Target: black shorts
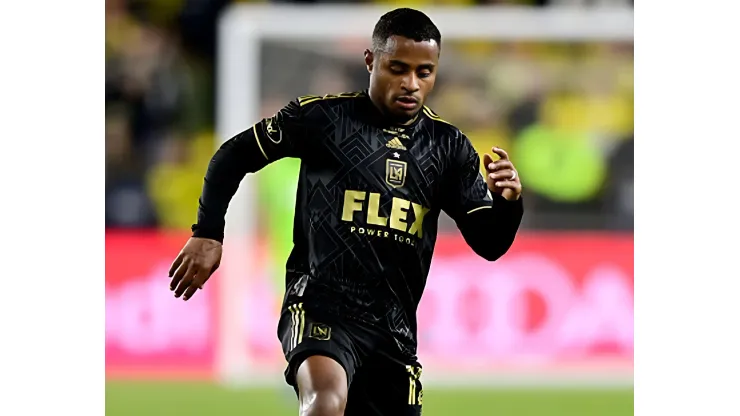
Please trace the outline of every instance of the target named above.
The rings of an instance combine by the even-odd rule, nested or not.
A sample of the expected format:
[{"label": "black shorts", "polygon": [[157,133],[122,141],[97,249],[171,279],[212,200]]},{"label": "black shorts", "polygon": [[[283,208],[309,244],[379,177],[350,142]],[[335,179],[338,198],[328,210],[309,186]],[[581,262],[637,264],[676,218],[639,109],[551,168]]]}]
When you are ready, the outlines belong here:
[{"label": "black shorts", "polygon": [[421,415],[423,393],[420,378],[422,369],[418,361],[401,357],[387,336],[367,325],[323,316],[317,311],[305,310],[301,302],[287,305],[281,316],[278,327],[278,333],[288,365],[285,374],[286,381],[298,393],[296,374],[301,363],[310,356],[321,355],[334,359],[345,369],[349,385],[349,389],[345,416],[417,416]]}]

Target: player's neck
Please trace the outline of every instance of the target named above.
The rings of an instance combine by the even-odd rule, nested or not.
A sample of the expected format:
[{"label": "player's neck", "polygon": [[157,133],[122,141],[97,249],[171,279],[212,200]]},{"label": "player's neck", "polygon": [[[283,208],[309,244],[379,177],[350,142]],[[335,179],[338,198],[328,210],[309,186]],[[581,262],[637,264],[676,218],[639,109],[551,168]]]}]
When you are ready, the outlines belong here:
[{"label": "player's neck", "polygon": [[370,90],[371,89],[366,90],[366,94],[369,98],[373,106],[377,111],[379,116],[381,117],[389,124],[400,126],[408,126],[414,124],[419,118],[420,114],[418,113],[413,117],[409,119],[400,120],[397,118],[390,116],[382,104],[382,99],[380,98],[374,97]]}]

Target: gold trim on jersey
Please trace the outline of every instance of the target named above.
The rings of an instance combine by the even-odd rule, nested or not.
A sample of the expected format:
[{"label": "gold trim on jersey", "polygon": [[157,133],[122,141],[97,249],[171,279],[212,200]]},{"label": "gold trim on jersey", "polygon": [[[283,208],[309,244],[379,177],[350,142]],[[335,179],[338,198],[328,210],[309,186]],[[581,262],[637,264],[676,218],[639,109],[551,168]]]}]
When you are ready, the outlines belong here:
[{"label": "gold trim on jersey", "polygon": [[433,120],[442,122],[446,124],[452,125],[453,124],[443,119],[438,115],[430,108],[425,105],[422,110],[424,113],[426,115]]},{"label": "gold trim on jersey", "polygon": [[399,138],[408,140],[411,137],[406,134],[402,133],[405,129],[398,128],[394,130],[392,129],[383,129],[383,132],[394,136]]},{"label": "gold trim on jersey", "polygon": [[417,382],[420,378],[422,373],[422,368],[409,365],[407,365],[406,369],[409,374],[409,396],[408,394],[409,405],[421,405],[423,391],[420,388],[418,395],[416,390],[417,386]]},{"label": "gold trim on jersey", "polygon": [[323,100],[333,99],[340,98],[355,98],[364,95],[364,92],[344,92],[346,93],[332,94],[327,94],[323,96],[308,95],[304,96],[298,97],[298,102],[300,106],[303,106],[315,102]]},{"label": "gold trim on jersey", "polygon": [[291,350],[301,343],[305,326],[305,312],[303,308],[303,302],[296,304],[292,305],[288,308],[291,314],[291,328],[291,338],[289,348]]},{"label": "gold trim on jersey", "polygon": [[413,124],[418,120],[419,116],[419,114],[421,113],[417,112],[412,119],[405,123],[403,126],[407,126]]},{"label": "gold trim on jersey", "polygon": [[467,214],[470,214],[479,210],[490,208],[492,208],[492,206],[485,205],[487,206],[483,206],[475,208],[467,212]]},{"label": "gold trim on jersey", "polygon": [[263,148],[257,132],[257,125],[260,123],[254,123],[256,124],[252,127],[254,136],[260,150],[265,158],[265,159],[269,161],[269,159],[265,152]]},{"label": "gold trim on jersey", "polygon": [[[470,214],[479,210],[488,208],[492,208],[492,206],[490,205],[486,205],[472,209],[471,210],[466,213]],[[486,189],[486,195],[488,199],[492,200],[493,198],[492,194],[490,190],[491,189]],[[479,174],[481,179],[485,184],[486,180],[485,177],[482,172],[479,172]]]}]

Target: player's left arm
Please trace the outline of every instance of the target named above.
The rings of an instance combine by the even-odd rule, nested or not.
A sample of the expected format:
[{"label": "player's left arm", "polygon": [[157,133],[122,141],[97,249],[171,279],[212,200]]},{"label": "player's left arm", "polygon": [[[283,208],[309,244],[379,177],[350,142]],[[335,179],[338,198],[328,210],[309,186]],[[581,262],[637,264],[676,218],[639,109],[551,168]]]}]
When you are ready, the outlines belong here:
[{"label": "player's left arm", "polygon": [[489,154],[484,155],[486,178],[480,171],[480,158],[470,142],[464,135],[460,134],[459,148],[453,154],[452,174],[448,183],[444,211],[454,219],[468,245],[480,256],[490,261],[495,261],[506,253],[512,245],[518,231],[523,214],[522,187],[514,166],[504,150],[496,148],[491,150],[501,158],[495,162]]}]

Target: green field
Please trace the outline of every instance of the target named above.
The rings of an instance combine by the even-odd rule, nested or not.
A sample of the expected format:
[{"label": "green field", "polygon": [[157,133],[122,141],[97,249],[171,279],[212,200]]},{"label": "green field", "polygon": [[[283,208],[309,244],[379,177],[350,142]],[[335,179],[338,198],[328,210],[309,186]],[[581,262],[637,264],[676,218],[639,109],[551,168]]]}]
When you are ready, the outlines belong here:
[{"label": "green field", "polygon": [[[291,390],[261,389],[233,390],[206,383],[177,382],[133,382],[107,381],[106,386],[106,416],[248,416],[252,415],[273,416],[297,416],[297,406]],[[625,416],[633,414],[633,389],[604,390],[492,389],[470,390],[444,390],[431,388],[424,391],[424,416],[597,416]]]}]

